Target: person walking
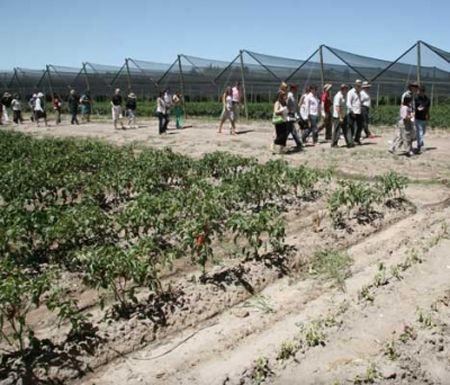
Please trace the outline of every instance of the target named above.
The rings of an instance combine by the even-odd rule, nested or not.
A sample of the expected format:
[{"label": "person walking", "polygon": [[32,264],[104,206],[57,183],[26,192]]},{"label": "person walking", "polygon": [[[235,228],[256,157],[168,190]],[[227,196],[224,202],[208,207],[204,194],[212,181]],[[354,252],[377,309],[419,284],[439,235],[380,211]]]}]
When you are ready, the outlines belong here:
[{"label": "person walking", "polygon": [[79,122],[77,117],[78,113],[79,103],[79,97],[74,89],[72,89],[69,96],[68,101],[69,109],[71,116],[71,125],[75,125],[73,124],[79,125]]},{"label": "person walking", "polygon": [[324,85],[323,90],[321,97],[321,112],[323,120],[322,124],[319,128],[319,132],[325,128],[325,140],[332,140],[332,114],[331,109],[332,105],[330,91],[332,87],[332,83],[328,83]]},{"label": "person walking", "polygon": [[183,128],[183,113],[184,115],[183,106],[183,99],[181,93],[178,91],[174,94],[172,102],[173,100],[174,109],[176,120],[176,128],[179,129]]},{"label": "person walking", "polygon": [[2,105],[2,113],[1,120],[2,118],[5,124],[9,123],[9,119],[8,110],[11,106],[12,98],[12,96],[7,90],[3,95],[0,102]]},{"label": "person walking", "polygon": [[295,122],[297,121],[298,114],[297,109],[296,96],[295,96],[297,89],[296,85],[291,84],[289,88],[289,92],[287,94],[287,102],[288,114],[287,123],[288,137],[290,133],[291,134],[296,144],[297,149],[303,149],[303,144],[298,134]]},{"label": "person walking", "polygon": [[123,100],[122,99],[121,92],[119,88],[117,88],[114,94],[111,99],[112,117],[114,128],[114,129],[118,129],[117,124],[119,122],[122,130],[126,129],[125,128],[123,124],[122,105]]},{"label": "person walking", "polygon": [[331,147],[334,148],[338,146],[338,144],[341,132],[342,131],[346,144],[349,148],[354,146],[352,134],[350,129],[347,123],[347,105],[346,98],[349,86],[346,84],[341,84],[340,89],[334,97],[333,102],[333,123],[332,138]]},{"label": "person walking", "polygon": [[33,123],[35,119],[34,116],[34,108],[37,96],[34,92],[28,101],[28,105],[30,109],[31,113],[31,115],[30,119]]},{"label": "person walking", "polygon": [[60,124],[61,122],[61,117],[62,101],[60,97],[56,94],[53,95],[52,105],[54,112],[55,110],[56,118],[56,124]]},{"label": "person walking", "polygon": [[166,111],[166,107],[164,99],[164,92],[160,92],[158,97],[156,101],[156,114],[158,118],[159,122],[159,135],[166,134],[167,126],[165,123],[166,117],[167,116]]},{"label": "person walking", "polygon": [[351,130],[354,143],[361,145],[361,134],[363,126],[362,113],[362,108],[360,92],[361,92],[362,80],[356,80],[353,88],[349,91],[347,95],[348,123]]},{"label": "person walking", "polygon": [[126,104],[126,108],[128,120],[128,127],[131,128],[137,128],[136,125],[136,118],[137,100],[136,96],[132,91],[127,97]]},{"label": "person walking", "polygon": [[417,151],[419,154],[424,146],[424,136],[426,132],[427,122],[430,118],[429,110],[431,104],[429,98],[425,95],[425,91],[426,91],[424,86],[420,86],[415,97],[415,124],[417,140]]},{"label": "person walking", "polygon": [[166,132],[168,128],[168,124],[170,120],[170,115],[173,102],[173,98],[171,92],[170,94],[170,89],[166,89],[163,96],[165,105],[166,107],[165,128],[165,130]]},{"label": "person walking", "polygon": [[411,98],[411,107],[414,113],[415,109],[415,97],[417,93],[419,86],[419,84],[417,82],[413,81],[408,84],[408,89],[402,94],[401,99],[401,105],[403,105],[405,97],[407,97]]},{"label": "person walking", "polygon": [[218,133],[222,133],[222,127],[226,120],[229,120],[231,125],[230,132],[231,135],[236,135],[235,121],[235,117],[233,107],[232,95],[232,91],[231,87],[227,87],[222,97],[223,108],[222,112],[221,117]]},{"label": "person walking", "polygon": [[362,89],[360,93],[361,103],[361,111],[362,115],[363,129],[367,138],[372,139],[376,137],[370,132],[369,126],[370,116],[371,101],[371,97],[369,91],[371,87],[370,83],[365,80],[362,84]]},{"label": "person walking", "polygon": [[238,80],[232,88],[232,101],[233,109],[234,121],[235,123],[240,119],[241,101],[242,96],[241,93],[240,83]]},{"label": "person walking", "polygon": [[38,126],[39,128],[39,121],[41,117],[42,119],[43,117],[46,128],[48,126],[47,119],[47,117],[45,107],[45,97],[43,93],[39,92],[37,95],[34,106],[34,116],[37,128]]},{"label": "person walking", "polygon": [[317,144],[318,140],[318,121],[320,110],[320,102],[317,96],[317,88],[315,85],[311,85],[304,101],[306,110],[305,112],[308,118],[308,128],[304,131],[302,139],[303,144],[311,133],[312,134],[313,140],[313,145]]},{"label": "person walking", "polygon": [[17,125],[23,123],[21,103],[20,98],[18,94],[15,94],[13,98],[11,103],[11,107],[13,112],[13,120],[15,125]]},{"label": "person walking", "polygon": [[91,99],[89,90],[88,90],[81,96],[80,100],[81,112],[81,116],[82,122],[86,123],[90,123],[90,117],[92,110],[92,99]]},{"label": "person walking", "polygon": [[398,148],[403,147],[406,151],[406,156],[410,156],[413,154],[412,149],[412,143],[415,137],[414,120],[414,112],[412,108],[412,98],[407,94],[403,99],[403,103],[400,109],[400,118],[398,124],[398,131],[388,152],[394,153]]},{"label": "person walking", "polygon": [[272,153],[276,154],[280,154],[284,153],[286,149],[286,145],[288,134],[287,120],[288,116],[287,97],[286,93],[282,92],[278,92],[277,99],[274,104],[272,123],[274,124],[276,136],[273,145]]}]

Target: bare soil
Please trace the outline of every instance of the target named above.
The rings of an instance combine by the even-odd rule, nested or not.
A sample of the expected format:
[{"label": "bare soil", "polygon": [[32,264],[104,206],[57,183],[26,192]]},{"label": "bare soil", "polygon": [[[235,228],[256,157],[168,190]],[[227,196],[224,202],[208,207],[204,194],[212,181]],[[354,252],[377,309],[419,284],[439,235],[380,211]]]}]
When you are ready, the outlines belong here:
[{"label": "bare soil", "polygon": [[[82,289],[78,276],[65,276],[66,285],[71,285],[83,308],[93,314],[93,323],[97,330],[91,348],[76,355],[76,361],[53,363],[44,377],[51,383],[96,384],[266,384],[450,384],[450,156],[450,134],[437,130],[427,133],[425,152],[410,158],[387,153],[388,143],[393,138],[393,129],[389,127],[376,128],[377,138],[364,140],[364,145],[351,149],[343,148],[331,149],[329,143],[307,146],[304,151],[274,156],[270,151],[273,129],[268,122],[243,122],[238,125],[239,135],[217,134],[218,122],[207,120],[188,120],[189,127],[180,130],[170,129],[168,135],[158,136],[156,120],[141,121],[138,129],[114,130],[111,123],[98,122],[76,126],[65,124],[42,127],[26,124],[12,129],[38,136],[97,138],[119,145],[131,144],[171,149],[195,157],[214,151],[227,151],[245,156],[253,156],[262,162],[283,156],[292,165],[303,164],[321,168],[331,167],[344,176],[369,180],[391,169],[412,179],[405,196],[409,201],[394,209],[379,207],[381,217],[370,224],[352,224],[352,233],[333,229],[324,213],[325,197],[288,208],[287,244],[291,246],[284,256],[266,255],[258,259],[244,260],[225,259],[220,266],[210,267],[208,282],[199,282],[199,272],[187,263],[179,263],[173,273],[168,272],[164,282],[174,288],[165,298],[156,298],[140,292],[141,304],[130,320],[105,322],[96,302],[96,293]],[[354,260],[343,287],[308,274],[307,263],[316,250],[335,248],[347,251]],[[57,343],[65,328],[58,329],[45,310],[39,309],[30,316],[40,338],[51,337]],[[312,325],[317,325],[320,343],[311,347],[304,333]],[[287,359],[278,359],[284,342],[292,343],[296,347]],[[54,352],[67,351],[74,346],[58,346]],[[380,265],[386,278],[379,285]],[[404,267],[400,273],[392,274],[398,266]],[[363,288],[368,288],[369,295],[362,296]]]}]

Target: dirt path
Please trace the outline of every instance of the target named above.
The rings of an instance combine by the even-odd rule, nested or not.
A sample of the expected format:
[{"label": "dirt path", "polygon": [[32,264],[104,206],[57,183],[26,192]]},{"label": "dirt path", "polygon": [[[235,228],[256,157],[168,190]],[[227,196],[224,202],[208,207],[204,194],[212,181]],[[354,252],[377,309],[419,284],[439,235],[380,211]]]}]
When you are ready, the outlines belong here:
[{"label": "dirt path", "polygon": [[[217,121],[202,119],[191,119],[186,123],[188,127],[180,130],[170,129],[168,135],[159,136],[156,120],[140,120],[138,129],[114,130],[111,123],[99,122],[75,126],[67,124],[55,125],[51,122],[51,126],[38,128],[34,125],[26,124],[11,129],[39,136],[78,137],[101,139],[118,145],[135,144],[160,148],[168,147],[175,151],[196,157],[212,151],[227,151],[245,156],[253,156],[264,162],[275,157],[269,151],[274,129],[269,122],[263,121],[241,122],[238,127],[241,134],[232,137],[228,133],[217,134]],[[349,150],[344,147],[331,150],[329,143],[322,143],[316,146],[307,146],[305,151],[284,156],[287,161],[293,164],[307,163],[316,167],[332,167],[341,172],[367,176],[378,175],[392,169],[406,176],[416,179],[428,179],[450,181],[450,143],[448,131],[435,129],[427,131],[425,153],[409,158],[402,156],[394,156],[388,153],[389,142],[393,137],[393,127],[376,127],[377,138],[363,141],[364,145]],[[293,146],[293,141],[289,140],[288,146]]]},{"label": "dirt path", "polygon": [[[261,356],[268,357],[271,363],[276,362],[273,368],[274,374],[266,383],[291,384],[302,378],[302,384],[329,384],[336,380],[351,378],[366,368],[368,362],[379,353],[384,341],[414,318],[417,307],[426,307],[450,289],[450,266],[448,233],[450,209],[439,210],[427,209],[386,229],[351,248],[348,253],[355,259],[352,277],[347,280],[345,294],[318,280],[286,278],[266,288],[259,297],[249,300],[246,305],[231,309],[215,319],[184,331],[181,335],[144,349],[112,363],[93,376],[80,382],[84,384],[238,384],[245,380],[252,367],[252,362]],[[303,352],[299,351],[296,356],[300,363],[289,361],[286,369],[274,360],[283,341],[294,340],[299,334],[299,325],[332,313],[337,314],[344,303],[346,308],[339,329],[332,328],[324,347],[310,348]],[[362,302],[358,299],[358,292],[372,281],[381,261],[388,266],[402,262],[414,249],[423,250],[423,263],[414,265],[404,273],[404,278],[377,288],[373,305]],[[449,375],[443,368],[443,376]],[[436,245],[429,246],[432,239]]]}]

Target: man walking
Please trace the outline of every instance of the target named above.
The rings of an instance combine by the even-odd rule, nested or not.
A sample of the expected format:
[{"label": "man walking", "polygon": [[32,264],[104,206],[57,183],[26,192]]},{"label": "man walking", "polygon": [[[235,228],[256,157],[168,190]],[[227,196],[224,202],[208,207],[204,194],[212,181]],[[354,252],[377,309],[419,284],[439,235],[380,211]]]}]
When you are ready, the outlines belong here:
[{"label": "man walking", "polygon": [[360,96],[362,81],[358,79],[356,80],[353,88],[349,91],[347,95],[348,123],[351,130],[353,139],[355,144],[361,145],[361,135],[363,122],[362,121],[361,96]]},{"label": "man walking", "polygon": [[118,129],[117,127],[117,123],[119,122],[121,126],[122,129],[126,129],[125,128],[123,124],[122,107],[122,101],[123,103],[122,97],[119,92],[121,92],[119,88],[117,88],[112,98],[111,97],[112,117],[113,122],[114,126],[114,129]]},{"label": "man walking", "polygon": [[338,146],[338,142],[340,137],[341,130],[342,130],[346,144],[349,148],[354,146],[353,142],[352,133],[347,121],[347,106],[346,99],[348,91],[348,86],[345,84],[341,84],[340,89],[335,96],[333,100],[333,123],[332,140],[331,147],[333,148]]},{"label": "man walking", "polygon": [[427,122],[430,117],[429,112],[430,106],[430,102],[429,98],[425,94],[425,86],[419,86],[418,89],[417,94],[415,97],[415,124],[417,140],[417,152],[420,153],[424,145],[424,137],[426,130]]},{"label": "man walking", "polygon": [[362,85],[362,89],[360,94],[362,107],[361,105],[363,127],[366,137],[371,139],[375,136],[370,132],[369,127],[371,100],[369,91],[371,86],[370,82],[364,81]]},{"label": "man walking", "polygon": [[68,101],[69,108],[71,115],[71,124],[74,125],[74,124],[79,125],[79,122],[77,118],[78,111],[79,105],[79,97],[76,93],[74,89],[72,89],[69,96]]}]

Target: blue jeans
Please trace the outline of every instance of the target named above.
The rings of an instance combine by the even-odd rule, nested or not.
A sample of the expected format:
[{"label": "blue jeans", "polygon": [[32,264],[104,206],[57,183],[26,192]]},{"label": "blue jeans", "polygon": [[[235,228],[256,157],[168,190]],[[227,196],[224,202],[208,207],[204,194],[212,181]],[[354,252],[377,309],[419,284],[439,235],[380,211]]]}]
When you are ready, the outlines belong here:
[{"label": "blue jeans", "polygon": [[416,131],[417,139],[417,145],[418,149],[419,149],[424,146],[424,136],[426,132],[426,127],[427,121],[425,120],[420,120],[416,119],[415,122]]},{"label": "blue jeans", "polygon": [[318,129],[317,125],[318,121],[318,116],[314,115],[309,115],[310,126],[304,131],[302,138],[302,142],[305,143],[306,140],[311,133],[312,135],[314,144],[318,142]]}]

